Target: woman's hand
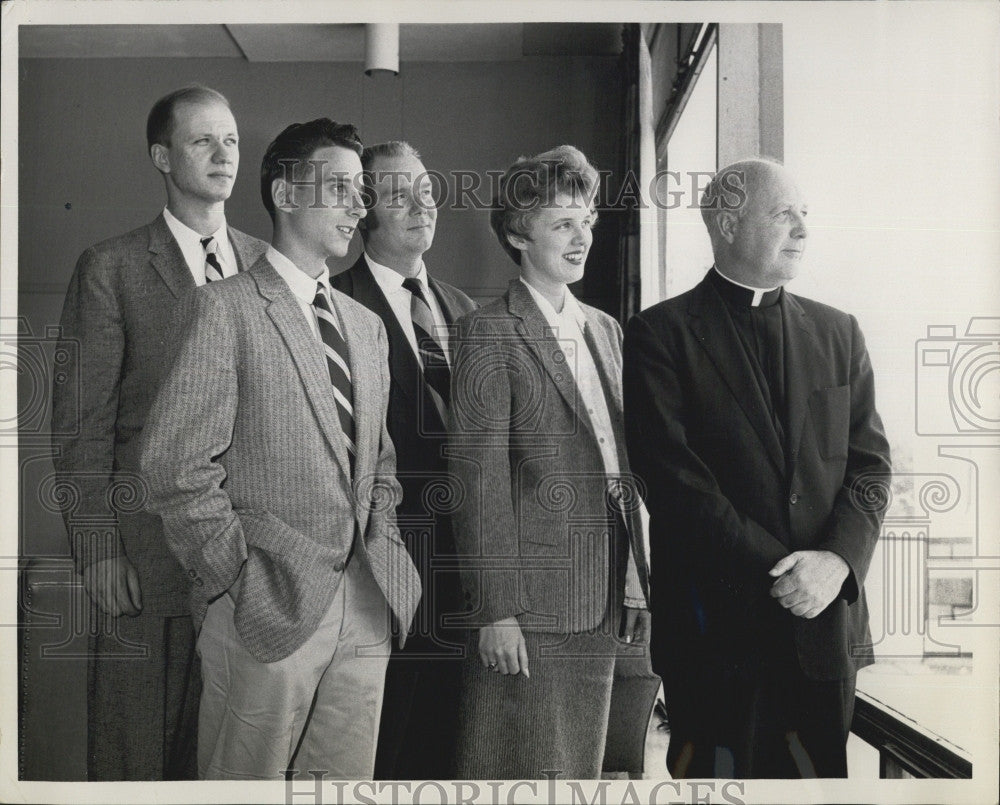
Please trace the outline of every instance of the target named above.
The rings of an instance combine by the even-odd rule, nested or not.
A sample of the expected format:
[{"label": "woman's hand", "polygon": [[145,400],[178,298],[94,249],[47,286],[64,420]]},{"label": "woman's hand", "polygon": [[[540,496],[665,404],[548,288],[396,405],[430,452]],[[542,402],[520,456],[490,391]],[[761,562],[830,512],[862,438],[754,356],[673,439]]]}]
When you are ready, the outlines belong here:
[{"label": "woman's hand", "polygon": [[489,669],[505,675],[523,672],[525,676],[530,678],[526,645],[516,617],[510,617],[481,628],[479,638],[479,653],[483,665]]}]

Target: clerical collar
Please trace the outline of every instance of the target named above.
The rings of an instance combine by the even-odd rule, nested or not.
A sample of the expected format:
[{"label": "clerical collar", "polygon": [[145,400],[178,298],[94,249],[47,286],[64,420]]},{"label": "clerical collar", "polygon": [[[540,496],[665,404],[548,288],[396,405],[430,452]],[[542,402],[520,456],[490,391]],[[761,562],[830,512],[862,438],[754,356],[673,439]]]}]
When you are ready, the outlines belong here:
[{"label": "clerical collar", "polygon": [[755,288],[735,281],[721,274],[717,267],[713,267],[710,277],[713,284],[726,301],[736,306],[749,307],[768,307],[778,303],[781,297],[782,287],[767,289]]}]

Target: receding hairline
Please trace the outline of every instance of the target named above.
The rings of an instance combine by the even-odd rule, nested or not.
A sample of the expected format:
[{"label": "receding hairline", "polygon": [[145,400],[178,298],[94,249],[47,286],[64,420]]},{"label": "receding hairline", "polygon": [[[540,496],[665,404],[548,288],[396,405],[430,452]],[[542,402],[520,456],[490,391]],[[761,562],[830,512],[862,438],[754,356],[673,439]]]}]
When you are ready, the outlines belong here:
[{"label": "receding hairline", "polygon": [[238,128],[232,109],[228,102],[223,99],[205,96],[198,98],[187,98],[181,99],[172,105],[169,120],[169,134],[173,135],[173,130],[177,123],[180,110],[187,108],[203,108],[217,106],[225,109],[233,119],[234,128]]},{"label": "receding hairline", "polygon": [[[733,212],[740,218],[745,213],[749,204],[774,177],[783,177],[795,184],[794,180],[787,168],[780,161],[764,157],[745,158],[729,164],[717,172],[704,191],[700,203],[702,219],[709,229],[721,211],[719,192],[733,192],[737,186],[743,189],[744,194],[739,208],[726,208],[726,211]],[[741,176],[742,180],[736,185],[731,184],[730,177]]]},{"label": "receding hairline", "polygon": [[422,162],[422,155],[408,141],[400,140],[391,140],[364,147],[361,157],[363,165],[368,169],[377,161],[396,159],[413,159]]}]

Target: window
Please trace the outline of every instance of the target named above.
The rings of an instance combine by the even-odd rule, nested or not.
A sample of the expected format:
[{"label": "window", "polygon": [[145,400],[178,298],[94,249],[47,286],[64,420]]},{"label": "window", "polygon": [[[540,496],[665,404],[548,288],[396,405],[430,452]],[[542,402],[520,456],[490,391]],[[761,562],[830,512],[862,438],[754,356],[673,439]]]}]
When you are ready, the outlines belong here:
[{"label": "window", "polygon": [[993,710],[997,585],[996,545],[997,522],[996,489],[1000,487],[1000,321],[997,240],[981,234],[996,227],[997,183],[974,181],[983,165],[996,164],[995,81],[982,80],[972,54],[990,52],[991,33],[936,17],[933,41],[926,39],[928,19],[910,12],[889,39],[883,27],[784,25],[785,158],[810,200],[810,239],[803,271],[789,289],[854,313],[864,331],[876,375],[878,404],[893,450],[892,500],[866,583],[877,663],[859,674],[858,689],[871,700],[898,712],[926,734],[971,752],[984,723],[978,713]]}]

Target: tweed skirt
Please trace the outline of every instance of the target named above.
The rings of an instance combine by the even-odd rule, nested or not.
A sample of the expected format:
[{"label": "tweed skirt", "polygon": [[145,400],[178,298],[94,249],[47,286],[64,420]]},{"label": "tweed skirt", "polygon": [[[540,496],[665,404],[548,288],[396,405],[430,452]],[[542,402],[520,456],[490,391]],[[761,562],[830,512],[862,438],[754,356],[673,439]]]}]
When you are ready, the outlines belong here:
[{"label": "tweed skirt", "polygon": [[462,711],[460,717],[457,768],[457,779],[542,779],[555,776],[561,779],[597,779],[601,776],[618,642],[607,618],[596,630],[575,635],[524,632],[529,661],[530,676],[501,674],[483,667],[478,655],[478,630],[471,635],[463,672]]}]

